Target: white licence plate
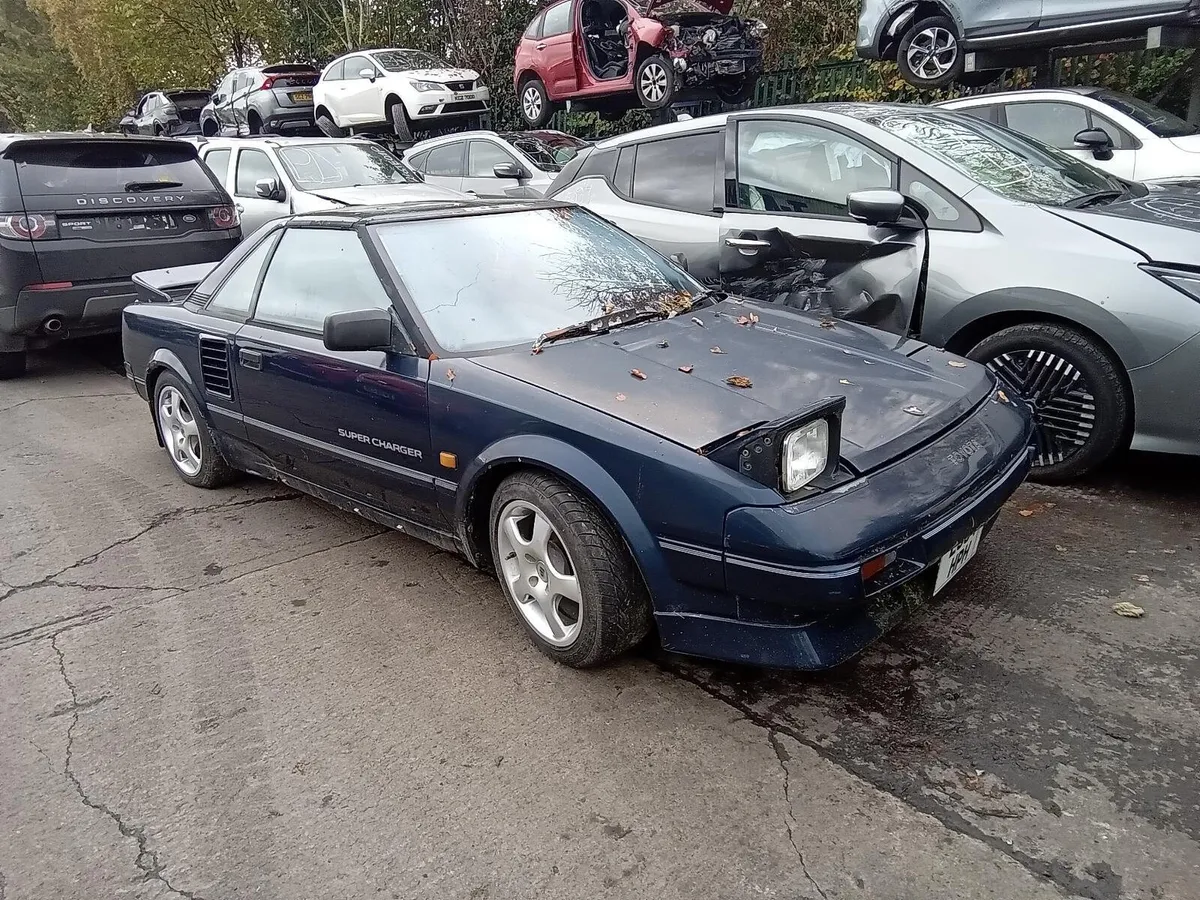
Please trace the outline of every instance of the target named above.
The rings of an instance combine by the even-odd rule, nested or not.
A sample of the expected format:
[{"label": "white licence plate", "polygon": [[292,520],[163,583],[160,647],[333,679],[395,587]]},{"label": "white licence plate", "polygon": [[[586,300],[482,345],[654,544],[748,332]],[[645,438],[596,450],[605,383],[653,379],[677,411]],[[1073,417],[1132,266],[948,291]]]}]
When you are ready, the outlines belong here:
[{"label": "white licence plate", "polygon": [[982,535],[982,528],[977,530],[956,545],[941,558],[938,567],[937,576],[933,591],[935,595],[971,560],[978,550]]},{"label": "white licence plate", "polygon": [[456,102],[473,100],[476,99],[476,93],[472,92],[468,92],[466,93],[456,93],[452,95],[452,99]]}]

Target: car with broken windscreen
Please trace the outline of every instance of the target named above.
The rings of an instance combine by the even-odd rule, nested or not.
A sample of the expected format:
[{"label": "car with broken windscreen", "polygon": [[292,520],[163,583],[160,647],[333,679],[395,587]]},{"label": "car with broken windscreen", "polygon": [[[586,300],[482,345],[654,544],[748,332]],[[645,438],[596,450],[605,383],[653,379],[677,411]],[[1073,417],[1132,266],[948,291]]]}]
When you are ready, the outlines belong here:
[{"label": "car with broken windscreen", "polygon": [[780,307],[760,306],[706,289],[674,263],[582,208],[543,201],[481,200],[334,210],[272,222],[217,266],[143,272],[137,278],[148,300],[125,310],[123,346],[128,376],[149,406],[148,423],[181,479],[203,489],[222,484],[240,470],[278,481],[464,557],[498,577],[508,602],[536,646],[565,665],[592,666],[631,648],[655,627],[664,646],[679,653],[817,670],[844,661],[930,600],[967,565],[1030,467],[1031,417],[986,368],[917,341]]},{"label": "car with broken windscreen", "polygon": [[270,221],[284,216],[352,205],[371,205],[457,198],[464,195],[437,185],[424,183],[424,179],[390,151],[372,141],[354,138],[336,139],[271,136],[259,138],[227,139],[217,138],[198,141],[200,158],[234,199],[246,236]]},{"label": "car with broken windscreen", "polygon": [[632,108],[663,109],[678,101],[715,97],[734,104],[751,100],[762,69],[765,23],[732,15],[734,0],[560,0],[534,16],[515,49],[514,86],[525,122],[532,128],[544,127],[555,112],[569,104],[573,110],[594,110],[603,117],[618,118]]}]

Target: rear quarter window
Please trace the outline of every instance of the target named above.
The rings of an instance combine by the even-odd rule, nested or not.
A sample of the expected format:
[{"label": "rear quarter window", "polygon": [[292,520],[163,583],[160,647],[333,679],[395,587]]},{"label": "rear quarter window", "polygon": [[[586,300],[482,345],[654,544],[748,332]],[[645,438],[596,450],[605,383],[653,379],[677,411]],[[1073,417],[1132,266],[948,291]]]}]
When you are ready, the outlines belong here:
[{"label": "rear quarter window", "polygon": [[147,190],[143,185],[161,183],[165,190],[213,191],[217,186],[211,174],[200,161],[191,147],[162,144],[148,145],[130,141],[107,141],[75,144],[56,143],[39,146],[34,143],[9,150],[8,156],[15,161],[22,192],[34,194],[76,194],[125,193],[130,183],[137,183],[140,190]]}]

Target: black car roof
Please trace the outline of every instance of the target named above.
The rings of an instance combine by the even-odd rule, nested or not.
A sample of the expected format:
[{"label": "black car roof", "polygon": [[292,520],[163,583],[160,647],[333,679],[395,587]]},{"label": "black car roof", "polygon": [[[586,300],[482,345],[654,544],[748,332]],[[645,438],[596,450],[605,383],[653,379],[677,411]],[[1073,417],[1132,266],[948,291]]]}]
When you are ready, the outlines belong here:
[{"label": "black car roof", "polygon": [[486,214],[507,213],[543,209],[557,209],[572,208],[573,204],[549,200],[494,199],[490,200],[462,200],[428,201],[382,206],[354,206],[297,215],[290,220],[294,223],[334,225],[344,227],[359,225],[370,226],[422,220],[463,217]]},{"label": "black car roof", "polygon": [[99,132],[95,133],[79,132],[37,132],[35,133],[0,133],[0,155],[2,155],[14,146],[36,142],[71,143],[102,142],[112,141],[162,144],[173,146],[185,145],[195,147],[187,142],[167,137],[141,136]]}]

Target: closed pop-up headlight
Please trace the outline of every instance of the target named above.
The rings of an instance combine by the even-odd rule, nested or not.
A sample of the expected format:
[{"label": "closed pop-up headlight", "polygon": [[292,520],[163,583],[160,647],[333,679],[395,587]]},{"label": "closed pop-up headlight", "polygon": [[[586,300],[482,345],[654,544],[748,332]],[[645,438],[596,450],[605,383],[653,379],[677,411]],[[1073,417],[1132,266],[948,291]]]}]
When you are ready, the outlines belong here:
[{"label": "closed pop-up headlight", "polygon": [[782,485],[785,493],[791,493],[809,484],[827,468],[829,457],[829,423],[823,417],[794,430],[784,438],[782,466]]},{"label": "closed pop-up headlight", "polygon": [[759,425],[701,449],[703,455],[787,496],[803,491],[821,490],[834,484],[839,476],[841,419],[846,403],[845,397],[830,397],[806,409],[776,421]]}]

